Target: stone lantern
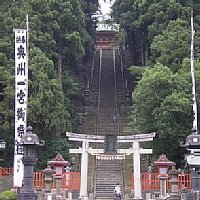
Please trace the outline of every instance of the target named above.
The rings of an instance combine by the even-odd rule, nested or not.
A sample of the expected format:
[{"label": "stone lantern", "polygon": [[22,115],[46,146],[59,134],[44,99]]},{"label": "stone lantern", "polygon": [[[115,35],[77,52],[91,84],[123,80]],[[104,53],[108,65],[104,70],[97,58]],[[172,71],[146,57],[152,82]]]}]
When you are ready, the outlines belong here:
[{"label": "stone lantern", "polygon": [[187,164],[191,170],[191,175],[192,185],[190,193],[188,195],[187,199],[190,200],[194,199],[196,193],[199,193],[200,187],[200,136],[197,132],[196,128],[193,128],[192,130],[192,134],[188,135],[185,142],[185,145],[183,141],[180,142],[180,146],[187,149],[188,153],[189,153],[186,157]]},{"label": "stone lantern", "polygon": [[45,186],[45,193],[51,193],[51,184],[53,181],[53,174],[57,173],[56,172],[56,171],[50,168],[52,167],[48,165],[47,168],[41,171],[44,175],[45,173],[45,180],[44,178]]},{"label": "stone lantern", "polygon": [[178,182],[179,184],[178,176],[181,172],[180,168],[178,171],[175,167],[176,166],[172,166],[172,168],[169,172],[169,174],[173,175],[172,176],[172,179],[170,181],[172,185],[172,191],[171,189],[170,199],[173,200],[181,200],[181,197],[178,193]]},{"label": "stone lantern", "polygon": [[158,177],[159,175],[160,185],[160,190],[161,198],[166,196],[166,181],[168,177],[168,168],[169,166],[173,166],[176,164],[173,162],[168,160],[166,156],[167,155],[161,154],[163,155],[160,155],[159,159],[153,163],[153,166],[156,166],[158,169],[159,173]]},{"label": "stone lantern", "polygon": [[38,198],[38,197],[34,189],[33,188],[33,168],[35,164],[37,159],[36,156],[36,146],[44,146],[44,141],[39,142],[39,139],[37,135],[32,133],[32,128],[30,125],[27,129],[27,133],[23,134],[21,140],[17,145],[23,147],[23,152],[24,152],[22,160],[22,162],[24,166],[24,186],[19,196],[19,199],[22,200],[37,200]]},{"label": "stone lantern", "polygon": [[54,166],[52,167],[54,168],[56,173],[55,173],[54,177],[56,181],[56,200],[58,200],[62,199],[61,191],[62,181],[64,169],[64,167],[69,166],[70,166],[70,163],[69,162],[64,160],[61,154],[57,154],[56,158],[55,158],[52,160],[48,162],[48,165]]}]

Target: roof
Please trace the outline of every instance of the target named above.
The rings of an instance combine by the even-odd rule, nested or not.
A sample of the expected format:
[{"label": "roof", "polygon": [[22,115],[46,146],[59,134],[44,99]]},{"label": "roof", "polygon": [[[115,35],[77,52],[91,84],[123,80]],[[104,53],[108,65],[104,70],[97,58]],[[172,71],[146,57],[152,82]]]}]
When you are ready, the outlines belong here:
[{"label": "roof", "polygon": [[119,25],[117,24],[108,24],[104,21],[100,21],[102,22],[97,23],[97,31],[113,31],[118,32],[119,30]]},{"label": "roof", "polygon": [[167,166],[165,165],[170,166],[174,166],[175,164],[175,163],[171,161],[168,159],[167,159],[166,155],[162,154],[163,155],[160,155],[159,159],[157,161],[153,162],[153,165],[156,166]]}]

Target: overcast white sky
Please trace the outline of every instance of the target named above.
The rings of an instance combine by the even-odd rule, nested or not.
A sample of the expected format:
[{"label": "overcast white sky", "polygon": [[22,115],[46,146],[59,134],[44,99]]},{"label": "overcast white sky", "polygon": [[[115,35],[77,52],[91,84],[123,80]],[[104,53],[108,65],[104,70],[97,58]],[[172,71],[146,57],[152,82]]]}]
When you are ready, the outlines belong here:
[{"label": "overcast white sky", "polygon": [[110,0],[106,0],[106,2],[103,1],[105,0],[99,0],[99,4],[101,5],[101,10],[103,15],[108,14],[106,13],[110,13],[110,7],[111,5]]}]

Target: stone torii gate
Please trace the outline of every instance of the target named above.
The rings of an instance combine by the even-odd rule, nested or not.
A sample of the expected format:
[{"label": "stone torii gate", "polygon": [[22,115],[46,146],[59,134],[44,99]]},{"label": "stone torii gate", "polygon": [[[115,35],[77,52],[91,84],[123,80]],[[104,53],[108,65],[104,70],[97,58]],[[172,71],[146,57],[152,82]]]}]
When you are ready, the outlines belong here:
[{"label": "stone torii gate", "polygon": [[[152,149],[144,149],[140,148],[140,142],[145,142],[152,141],[155,136],[156,133],[151,133],[147,134],[141,134],[125,136],[117,136],[117,142],[120,143],[128,143],[126,142],[132,143],[132,148],[128,149],[117,149],[117,154],[113,155],[113,159],[119,159],[122,155],[121,159],[127,155],[133,154],[134,186],[134,200],[138,200],[142,199],[141,187],[140,174],[140,154],[152,154]],[[78,134],[66,132],[66,136],[70,139],[69,140],[82,142],[82,148],[76,149],[71,149],[70,148],[69,153],[79,154],[77,153],[82,154],[81,159],[81,176],[80,195],[79,199],[84,200],[88,200],[87,187],[88,164],[88,153],[98,156],[104,154],[104,149],[93,149],[89,147],[89,143],[104,143],[105,141],[105,136],[99,136],[82,134]],[[109,155],[104,155],[104,157],[108,156]]]}]

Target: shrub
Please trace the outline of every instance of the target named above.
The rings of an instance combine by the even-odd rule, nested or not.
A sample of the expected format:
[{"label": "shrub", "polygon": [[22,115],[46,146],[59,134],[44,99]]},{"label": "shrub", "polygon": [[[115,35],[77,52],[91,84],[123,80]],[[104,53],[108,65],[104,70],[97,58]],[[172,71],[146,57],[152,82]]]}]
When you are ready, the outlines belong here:
[{"label": "shrub", "polygon": [[13,191],[7,190],[1,193],[0,194],[0,200],[15,200],[16,199],[16,195]]}]

